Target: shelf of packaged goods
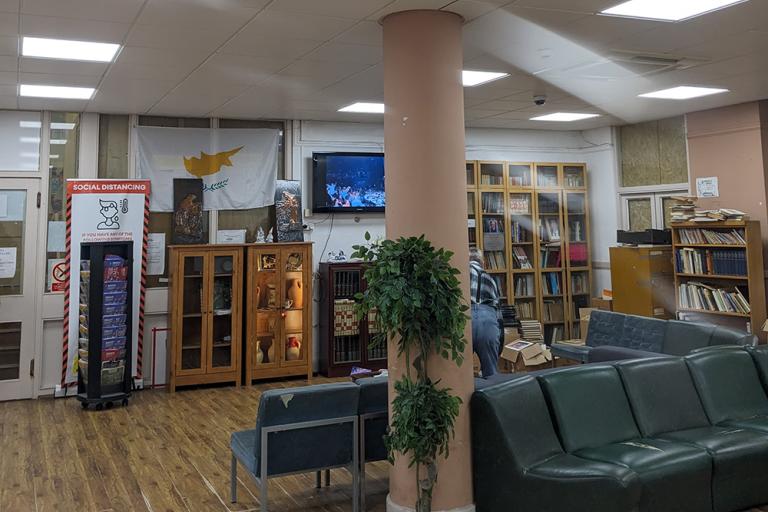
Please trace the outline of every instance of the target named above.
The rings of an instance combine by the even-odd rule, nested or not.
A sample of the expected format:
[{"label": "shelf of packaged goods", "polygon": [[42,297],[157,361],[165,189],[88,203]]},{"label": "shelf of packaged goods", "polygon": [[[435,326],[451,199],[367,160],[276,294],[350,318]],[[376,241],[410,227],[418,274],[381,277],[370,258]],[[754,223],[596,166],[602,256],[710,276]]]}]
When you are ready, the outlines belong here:
[{"label": "shelf of packaged goods", "polygon": [[724,316],[728,316],[744,318],[750,318],[750,314],[733,312],[714,311],[697,309],[685,308],[677,308],[679,309],[676,311],[683,312],[698,313],[719,315]]}]

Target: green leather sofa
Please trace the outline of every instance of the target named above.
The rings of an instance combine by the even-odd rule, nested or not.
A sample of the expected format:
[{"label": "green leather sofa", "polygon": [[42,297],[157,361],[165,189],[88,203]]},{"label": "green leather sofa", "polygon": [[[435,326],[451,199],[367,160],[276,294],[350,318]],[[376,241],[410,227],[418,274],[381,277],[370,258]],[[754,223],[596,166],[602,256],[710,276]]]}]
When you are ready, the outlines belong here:
[{"label": "green leather sofa", "polygon": [[474,493],[478,512],[602,511],[619,512],[732,512],[768,503],[768,387],[768,348],[749,349],[736,348],[704,351],[683,357],[653,358],[567,368],[535,376],[528,376],[475,391],[471,401]]}]

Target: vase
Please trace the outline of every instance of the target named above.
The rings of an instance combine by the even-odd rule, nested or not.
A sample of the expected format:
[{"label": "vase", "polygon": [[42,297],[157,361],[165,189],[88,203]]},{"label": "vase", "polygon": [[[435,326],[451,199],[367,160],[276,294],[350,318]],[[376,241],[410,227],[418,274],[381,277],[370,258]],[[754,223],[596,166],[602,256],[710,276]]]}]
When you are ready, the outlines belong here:
[{"label": "vase", "polygon": [[269,347],[267,354],[268,363],[272,363],[275,362],[275,344],[276,343],[272,342]]},{"label": "vase", "polygon": [[294,336],[288,338],[286,357],[287,361],[294,361],[300,359],[301,349],[301,343],[299,339]]},{"label": "vase", "polygon": [[303,305],[303,281],[299,278],[291,279],[291,283],[287,293],[288,299],[292,301],[294,309],[302,309]]},{"label": "vase", "polygon": [[261,287],[256,285],[255,290],[255,298],[254,302],[255,306],[257,309],[262,307],[261,300]]},{"label": "vase", "polygon": [[264,355],[260,345],[260,341],[256,341],[256,364],[259,365],[263,363]]}]

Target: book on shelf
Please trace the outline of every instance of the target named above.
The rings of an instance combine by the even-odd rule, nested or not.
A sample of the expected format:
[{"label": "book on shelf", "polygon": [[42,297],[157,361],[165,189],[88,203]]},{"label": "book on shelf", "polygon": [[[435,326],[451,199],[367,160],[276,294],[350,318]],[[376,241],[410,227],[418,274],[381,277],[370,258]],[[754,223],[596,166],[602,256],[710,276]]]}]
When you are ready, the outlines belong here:
[{"label": "book on shelf", "polygon": [[514,290],[515,296],[531,296],[535,295],[534,280],[533,274],[526,274],[524,275],[516,275],[514,279]]},{"label": "book on shelf", "polygon": [[541,259],[540,263],[543,268],[557,268],[561,266],[561,251],[560,242],[543,245],[540,249]]},{"label": "book on shelf", "polygon": [[514,263],[514,267],[518,269],[533,269],[532,265],[524,248],[519,246],[515,246],[517,247],[512,247],[512,252]]},{"label": "book on shelf", "polygon": [[556,325],[549,327],[549,344],[563,340],[562,339],[564,326]]},{"label": "book on shelf", "polygon": [[676,251],[675,258],[676,269],[677,273],[694,274],[725,275],[744,276],[748,275],[746,251],[738,249],[705,249],[681,248]]},{"label": "book on shelf", "polygon": [[545,322],[556,321],[564,321],[564,310],[562,302],[554,301],[546,301],[546,299],[543,303],[543,319]]},{"label": "book on shelf", "polygon": [[542,287],[545,295],[558,295],[562,294],[561,277],[560,273],[555,272],[542,273]]},{"label": "book on shelf", "polygon": [[477,244],[477,240],[476,229],[473,227],[469,227],[468,230],[468,238],[469,244],[474,246]]},{"label": "book on shelf", "polygon": [[509,202],[510,215],[526,215],[531,213],[530,206],[530,196],[527,194],[520,194],[516,195],[510,195]]},{"label": "book on shelf", "polygon": [[483,172],[481,175],[481,184],[488,185],[503,185],[503,179],[501,175],[493,174],[488,174]]},{"label": "book on shelf", "polygon": [[486,264],[486,270],[502,270],[506,268],[505,256],[503,251],[485,251],[484,253]]},{"label": "book on shelf", "polygon": [[509,175],[509,182],[510,186],[521,187],[526,187],[530,185],[529,179],[528,179],[527,175],[522,175],[519,174],[515,175]]},{"label": "book on shelf", "polygon": [[725,245],[746,245],[745,233],[743,229],[732,229],[728,231],[717,231],[709,229],[693,228],[679,228],[677,231],[681,244],[702,244]]},{"label": "book on shelf", "polygon": [[690,196],[674,196],[670,198],[677,203],[670,208],[671,222],[684,222],[689,221],[695,217],[695,203],[696,197]]},{"label": "book on shelf", "polygon": [[549,242],[560,241],[560,229],[559,220],[556,218],[543,218],[539,219],[540,231],[540,239],[545,242]]},{"label": "book on shelf", "polygon": [[504,207],[503,202],[503,194],[499,192],[490,193],[486,192],[481,195],[481,205],[483,213],[498,214],[503,214]]},{"label": "book on shelf", "polygon": [[483,224],[483,231],[486,233],[504,233],[504,223],[502,219],[496,218],[483,218],[482,222]]},{"label": "book on shelf", "polygon": [[679,308],[706,311],[736,313],[748,315],[751,311],[749,302],[745,296],[738,287],[733,287],[732,289],[718,288],[699,282],[689,282],[680,284],[679,289]]},{"label": "book on shelf", "polygon": [[585,241],[584,233],[583,228],[583,222],[580,220],[569,220],[570,242],[581,242]]},{"label": "book on shelf", "polygon": [[505,245],[504,234],[496,232],[494,233],[483,233],[483,248],[487,251],[504,251]]},{"label": "book on shelf", "polygon": [[467,199],[468,215],[470,216],[474,216],[475,214],[475,203],[473,194],[467,194]]},{"label": "book on shelf", "polygon": [[519,320],[521,318],[521,322],[526,319],[533,319],[535,315],[533,302],[518,301],[515,304],[517,311]]},{"label": "book on shelf", "polygon": [[[511,239],[512,243],[525,243],[531,241],[530,236],[530,229],[524,226],[518,221],[512,220],[510,227],[510,231]],[[525,223],[529,226],[530,226],[530,223]]]},{"label": "book on shelf", "polygon": [[537,174],[538,184],[541,187],[558,187],[558,180],[557,173],[546,173],[539,170],[539,173]]},{"label": "book on shelf", "polygon": [[565,182],[566,186],[572,188],[583,187],[584,185],[583,175],[579,172],[573,172],[569,173],[566,173],[565,178]]},{"label": "book on shelf", "polygon": [[539,194],[538,199],[539,213],[545,214],[552,213],[559,213],[560,207],[559,196],[555,194]]},{"label": "book on shelf", "polygon": [[568,246],[570,264],[573,266],[588,266],[588,248],[587,244],[583,243],[575,243]]},{"label": "book on shelf", "polygon": [[589,280],[587,279],[588,275],[582,272],[580,273],[575,273],[571,274],[571,292],[574,294],[580,294],[589,293]]}]

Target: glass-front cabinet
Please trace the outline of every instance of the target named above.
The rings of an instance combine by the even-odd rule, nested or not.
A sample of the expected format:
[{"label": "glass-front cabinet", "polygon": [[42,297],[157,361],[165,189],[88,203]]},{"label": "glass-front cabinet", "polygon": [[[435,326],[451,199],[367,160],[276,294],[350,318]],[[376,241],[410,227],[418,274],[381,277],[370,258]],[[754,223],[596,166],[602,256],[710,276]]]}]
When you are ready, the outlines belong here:
[{"label": "glass-front cabinet", "polygon": [[248,269],[246,301],[247,332],[245,361],[246,383],[263,378],[304,375],[311,379],[312,367],[312,305],[311,280],[312,258],[311,245],[307,243],[285,243],[281,244],[255,244],[248,246]]},{"label": "glass-front cabinet", "polygon": [[169,256],[170,271],[169,302],[171,338],[169,373],[169,391],[174,391],[177,386],[230,381],[240,385],[240,357],[242,306],[242,271],[243,251],[241,247],[227,246],[171,246]]},{"label": "glass-front cabinet", "polygon": [[554,342],[567,339],[565,264],[563,258],[564,237],[563,233],[562,194],[558,191],[536,192],[536,202],[539,251],[538,255],[539,267],[539,280],[541,289],[540,316],[545,340],[548,344]]},{"label": "glass-front cabinet", "polygon": [[571,338],[580,338],[580,310],[589,307],[592,294],[591,285],[591,274],[589,234],[589,215],[586,191],[576,191],[566,190],[564,194],[566,238],[566,249],[567,279],[569,288],[571,329]]}]

